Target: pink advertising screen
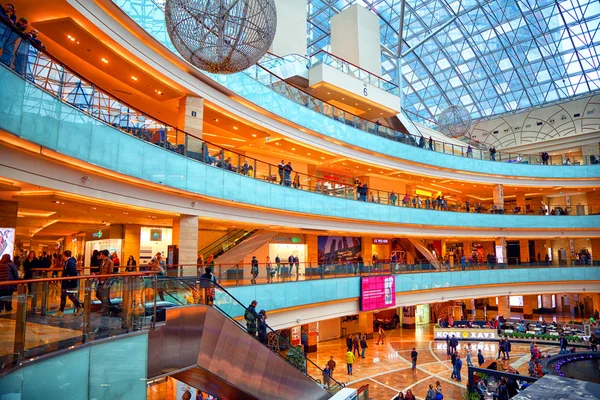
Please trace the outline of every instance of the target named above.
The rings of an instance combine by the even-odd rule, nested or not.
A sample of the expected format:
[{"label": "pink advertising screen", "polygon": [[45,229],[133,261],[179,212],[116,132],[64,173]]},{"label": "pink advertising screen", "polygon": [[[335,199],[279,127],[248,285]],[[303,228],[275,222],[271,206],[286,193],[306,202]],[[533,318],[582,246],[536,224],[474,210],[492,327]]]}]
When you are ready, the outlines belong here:
[{"label": "pink advertising screen", "polygon": [[376,276],[372,277],[361,277],[361,305],[360,309],[363,311],[386,308],[395,306],[395,280],[393,276]]}]

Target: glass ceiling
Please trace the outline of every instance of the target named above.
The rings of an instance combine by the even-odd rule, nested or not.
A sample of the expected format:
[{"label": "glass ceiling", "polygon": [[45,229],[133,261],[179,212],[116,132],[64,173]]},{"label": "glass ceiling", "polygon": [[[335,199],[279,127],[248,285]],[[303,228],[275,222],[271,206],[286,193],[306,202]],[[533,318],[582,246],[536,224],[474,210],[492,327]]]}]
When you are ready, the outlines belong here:
[{"label": "glass ceiling", "polygon": [[[463,105],[475,120],[559,101],[565,101],[600,90],[600,0],[588,0],[407,0],[405,8],[403,53],[416,45],[432,32],[447,23],[444,29],[418,47],[404,59],[402,69],[404,93],[404,108],[428,119],[435,119],[448,105]],[[380,16],[381,44],[392,52],[382,51],[382,77],[397,82],[396,58],[401,0],[308,0],[308,35],[309,55],[321,49],[329,50],[330,36],[329,20],[336,14],[354,3],[358,3]]]}]

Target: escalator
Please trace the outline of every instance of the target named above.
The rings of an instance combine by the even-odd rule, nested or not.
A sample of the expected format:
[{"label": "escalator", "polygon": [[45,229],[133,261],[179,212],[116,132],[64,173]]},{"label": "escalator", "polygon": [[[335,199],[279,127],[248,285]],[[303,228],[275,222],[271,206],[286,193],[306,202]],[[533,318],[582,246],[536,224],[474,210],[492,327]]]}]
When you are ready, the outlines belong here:
[{"label": "escalator", "polygon": [[393,246],[392,251],[399,251],[404,252],[403,259],[405,264],[412,265],[420,265],[420,270],[427,269],[441,269],[442,265],[438,257],[434,254],[433,250],[424,243],[416,239],[400,238],[398,239],[394,239],[392,246]]},{"label": "escalator", "polygon": [[301,346],[295,347],[267,326],[267,333],[262,342],[247,333],[245,327],[239,321],[247,309],[223,288],[214,282],[192,278],[168,278],[159,280],[159,285],[164,288],[165,298],[176,299],[195,299],[197,303],[205,303],[208,295],[215,298],[212,306],[198,304],[164,309],[164,322],[159,322],[154,330],[149,332],[148,379],[170,376],[220,399],[327,399],[344,386],[333,380],[329,392],[321,384],[322,370],[305,356]]},{"label": "escalator", "polygon": [[435,252],[433,248],[426,240],[422,240],[412,239],[408,238],[410,242],[419,253],[426,258],[429,263],[436,269],[440,270],[442,266],[439,257]]},{"label": "escalator", "polygon": [[225,235],[207,246],[199,251],[199,255],[201,253],[205,261],[211,255],[218,257],[247,238],[253,234],[258,230],[254,230],[232,229]]}]

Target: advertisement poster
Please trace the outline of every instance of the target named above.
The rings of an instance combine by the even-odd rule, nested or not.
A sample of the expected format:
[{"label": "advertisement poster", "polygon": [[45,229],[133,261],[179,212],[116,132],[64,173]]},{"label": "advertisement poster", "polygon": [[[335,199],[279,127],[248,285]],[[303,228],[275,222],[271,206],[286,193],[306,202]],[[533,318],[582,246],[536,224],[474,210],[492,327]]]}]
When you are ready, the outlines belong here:
[{"label": "advertisement poster", "polygon": [[13,255],[15,240],[15,228],[0,228],[0,256],[5,254],[9,254],[12,260]]},{"label": "advertisement poster", "polygon": [[372,277],[365,277],[361,278],[361,310],[366,311],[384,308],[387,308],[395,306],[395,278],[392,276],[376,276]]},{"label": "advertisement poster", "polygon": [[318,236],[318,257],[319,263],[332,263],[350,261],[354,261],[359,254],[361,254],[362,248],[362,240],[360,237],[332,236]]}]

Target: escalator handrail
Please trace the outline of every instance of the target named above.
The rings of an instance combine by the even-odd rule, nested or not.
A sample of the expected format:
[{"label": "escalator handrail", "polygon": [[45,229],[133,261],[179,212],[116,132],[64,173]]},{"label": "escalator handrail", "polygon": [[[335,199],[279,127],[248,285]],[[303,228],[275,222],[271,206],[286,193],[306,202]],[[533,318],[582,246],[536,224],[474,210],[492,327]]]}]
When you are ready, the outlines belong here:
[{"label": "escalator handrail", "polygon": [[214,254],[216,248],[219,248],[225,242],[229,240],[236,240],[243,237],[249,233],[255,232],[257,230],[252,230],[248,231],[241,229],[230,232],[204,248],[198,252],[206,258],[205,254]]},{"label": "escalator handrail", "polygon": [[[199,282],[204,282],[204,284],[209,284],[205,288],[215,287],[224,293],[246,311],[252,312],[224,288],[224,287],[217,283],[200,277],[160,277],[159,281],[164,278],[168,280],[177,280],[186,284],[190,289],[194,290],[196,289],[195,285]],[[278,334],[275,330],[265,323],[268,332],[276,336],[278,340],[278,343],[282,343],[287,346],[288,346],[291,351],[299,351],[289,341]],[[228,314],[215,303],[212,305],[217,308],[222,314],[226,316],[238,326],[241,330],[247,331],[247,329],[237,320]],[[303,358],[314,367],[318,369],[322,376],[323,370],[316,363],[311,360],[302,352]],[[308,368],[303,373],[316,382],[320,384],[320,380],[316,379],[309,374],[308,375]],[[330,377],[331,381],[335,384],[339,385],[339,387],[343,387],[346,385]],[[296,368],[296,366],[276,351],[279,356]],[[194,285],[189,284],[189,280],[194,280]]]}]

